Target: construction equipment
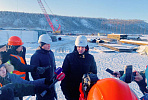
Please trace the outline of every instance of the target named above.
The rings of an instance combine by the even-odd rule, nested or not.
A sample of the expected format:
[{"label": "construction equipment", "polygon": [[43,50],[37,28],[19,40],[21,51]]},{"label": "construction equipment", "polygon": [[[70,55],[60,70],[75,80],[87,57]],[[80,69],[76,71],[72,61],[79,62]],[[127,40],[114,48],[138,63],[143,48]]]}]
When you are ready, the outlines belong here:
[{"label": "construction equipment", "polygon": [[[61,26],[60,23],[58,29],[55,29],[55,28],[52,23],[49,17],[43,4],[41,0],[37,0],[40,7],[48,23],[52,29],[53,33],[61,33]],[[57,21],[57,20],[56,19],[56,21]]]}]

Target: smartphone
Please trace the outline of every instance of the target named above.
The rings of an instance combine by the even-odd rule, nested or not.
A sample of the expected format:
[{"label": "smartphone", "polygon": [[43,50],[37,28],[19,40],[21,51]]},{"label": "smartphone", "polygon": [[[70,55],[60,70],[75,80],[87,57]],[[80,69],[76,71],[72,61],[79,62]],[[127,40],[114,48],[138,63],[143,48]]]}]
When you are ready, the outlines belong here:
[{"label": "smartphone", "polygon": [[117,73],[113,73],[113,71],[111,69],[107,68],[106,71],[113,75],[115,75],[115,77],[117,77]]},{"label": "smartphone", "polygon": [[133,75],[132,70],[132,65],[126,65],[124,69],[125,79],[126,84],[127,83],[131,83],[132,79],[132,73]]}]

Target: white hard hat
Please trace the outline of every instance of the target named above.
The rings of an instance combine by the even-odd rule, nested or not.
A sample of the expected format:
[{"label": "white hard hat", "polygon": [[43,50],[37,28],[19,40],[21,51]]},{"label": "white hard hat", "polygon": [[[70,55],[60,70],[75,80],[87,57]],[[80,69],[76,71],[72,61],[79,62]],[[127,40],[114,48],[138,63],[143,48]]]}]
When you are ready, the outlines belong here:
[{"label": "white hard hat", "polygon": [[81,35],[77,37],[75,43],[76,46],[80,46],[85,47],[87,46],[87,38],[84,36]]},{"label": "white hard hat", "polygon": [[40,35],[38,42],[39,43],[43,42],[47,44],[50,44],[52,41],[49,35],[47,34],[44,34]]}]

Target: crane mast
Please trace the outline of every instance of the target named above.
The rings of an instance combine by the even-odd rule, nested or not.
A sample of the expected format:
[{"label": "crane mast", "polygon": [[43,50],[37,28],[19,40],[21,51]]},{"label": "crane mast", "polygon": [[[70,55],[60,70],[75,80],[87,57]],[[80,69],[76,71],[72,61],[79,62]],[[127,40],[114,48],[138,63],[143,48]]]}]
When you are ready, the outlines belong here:
[{"label": "crane mast", "polygon": [[59,31],[61,27],[60,23],[58,29],[56,30],[53,25],[49,17],[43,4],[41,0],[37,0],[40,7],[47,21],[51,28],[52,28],[53,32],[58,31]]}]

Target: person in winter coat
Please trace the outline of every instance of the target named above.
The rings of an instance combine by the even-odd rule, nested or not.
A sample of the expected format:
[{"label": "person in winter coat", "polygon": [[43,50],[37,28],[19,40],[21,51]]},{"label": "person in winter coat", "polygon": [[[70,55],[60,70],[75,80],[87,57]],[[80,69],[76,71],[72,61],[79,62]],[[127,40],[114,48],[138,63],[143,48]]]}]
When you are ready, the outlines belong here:
[{"label": "person in winter coat", "polygon": [[86,74],[90,72],[94,74],[97,74],[97,68],[96,63],[94,57],[90,54],[88,53],[89,49],[88,45],[87,44],[87,38],[84,36],[78,36],[76,39],[75,43],[74,50],[72,53],[68,54],[67,54],[65,58],[62,66],[63,70],[64,74],[65,72],[65,77],[61,82],[61,88],[66,99],[69,100],[79,100],[79,96],[80,94],[79,90],[79,86],[82,81],[82,78],[83,74]]},{"label": "person in winter coat", "polygon": [[[138,72],[139,71],[133,71],[137,74],[136,75],[131,77],[133,77],[133,80],[130,81],[135,81],[138,85],[140,89],[143,94],[148,93],[148,89],[146,88],[147,86],[146,77],[145,73],[146,74],[145,72],[147,72],[147,78],[148,76],[148,68],[146,71],[142,71]],[[117,75],[113,75],[114,77],[121,78],[121,77],[124,78],[124,73],[125,75],[124,71],[114,71],[113,73]]]},{"label": "person in winter coat", "polygon": [[[45,66],[49,66],[49,68],[42,74],[40,74],[36,72],[31,72],[31,74],[34,80],[42,78],[52,78],[54,76],[54,72],[56,68],[55,60],[53,52],[50,49],[50,47],[51,39],[48,34],[44,34],[40,36],[38,42],[40,45],[37,49],[35,53],[32,55],[31,59],[30,64],[33,65],[44,67]],[[54,86],[53,88],[51,88],[49,92],[42,98],[38,95],[37,96],[37,100],[54,100],[54,98],[57,98]]]},{"label": "person in winter coat", "polygon": [[17,99],[18,100],[18,97],[21,96],[21,97],[24,96],[30,96],[31,95],[32,96],[36,94],[40,94],[41,92],[45,90],[45,87],[41,86],[36,86],[32,84],[24,84],[14,83],[10,83],[8,84],[7,84],[0,88],[0,92],[1,92],[0,96],[0,100],[16,100]]},{"label": "person in winter coat", "polygon": [[[3,56],[3,59],[7,59],[7,63],[13,64],[15,66],[15,70],[12,72],[14,73],[20,76],[21,76],[22,79],[29,80],[29,76],[28,71],[37,71],[37,69],[32,67],[34,69],[29,68],[31,67],[27,68],[25,67],[26,63],[25,57],[26,51],[26,49],[23,45],[22,47],[23,43],[22,40],[17,36],[12,36],[8,39],[8,43],[7,47],[8,51],[7,54],[8,52],[8,56]],[[15,61],[16,59],[20,61],[22,63],[18,64],[18,61]],[[19,70],[22,68],[23,70]],[[24,70],[24,72],[22,71]],[[20,98],[22,98],[21,96]]]},{"label": "person in winter coat", "polygon": [[[11,56],[15,57],[19,59],[20,59],[20,61],[24,64],[26,64],[25,53],[26,55],[26,48],[23,46],[22,45],[24,44],[21,39],[17,36],[12,36],[8,39],[8,43],[9,49],[10,47],[12,51],[10,55]],[[18,75],[22,75],[22,78],[29,81],[29,76],[28,72],[21,72],[17,70],[16,70],[12,72]]]},{"label": "person in winter coat", "polygon": [[[24,94],[26,95],[26,93],[28,91],[28,95],[31,94],[29,95],[33,94],[31,93],[33,90],[32,88],[41,86],[43,88],[40,92],[38,91],[40,95],[41,91],[42,93],[44,88],[45,89],[46,87],[47,91],[49,91],[47,87],[52,84],[52,80],[51,82],[49,78],[44,78],[33,81],[28,81],[23,79],[19,76],[15,74],[11,74],[10,71],[11,73],[14,69],[15,68],[11,65],[7,63],[3,63],[5,64],[1,64],[0,67],[0,83],[2,87],[10,83],[24,84],[25,85],[26,83],[26,88],[28,83],[29,84],[34,85],[34,87],[30,88],[28,88],[28,90],[26,91],[23,90],[23,89],[27,90],[24,88],[20,87],[18,87],[22,90],[24,91],[20,91],[23,93],[18,93],[17,94],[17,89],[14,94],[14,95],[19,96],[24,96]],[[37,92],[32,92],[35,93]],[[36,91],[35,89],[34,91]],[[25,93],[24,93],[22,92],[25,92]]]},{"label": "person in winter coat", "polygon": [[47,68],[45,65],[45,67],[41,67],[33,65],[27,65],[26,62],[25,58],[26,50],[26,49],[23,45],[22,47],[23,42],[22,41],[19,37],[15,36],[11,36],[13,37],[10,37],[8,41],[8,45],[6,47],[7,50],[2,52],[0,52],[1,60],[3,63],[7,63],[6,62],[11,64],[13,65],[15,69],[14,73],[18,75],[22,75],[22,79],[23,78],[27,80],[29,80],[28,73],[24,73],[27,72],[37,72],[41,74],[43,74]]},{"label": "person in winter coat", "polygon": [[[8,58],[8,56],[3,56],[3,60],[4,59],[8,59],[7,64],[8,63],[13,64],[15,67],[15,69],[12,73],[16,74],[20,76],[21,76],[21,78],[25,80],[29,80],[29,76],[28,71],[30,71],[30,66],[29,68],[23,67],[21,68],[23,69],[28,69],[26,70],[25,71],[24,73],[22,70],[20,70],[21,66],[23,66],[21,64],[22,64],[23,64],[24,67],[26,64],[25,56],[26,52],[26,48],[23,46],[22,46],[23,44],[22,39],[17,36],[12,36],[8,39],[8,43],[7,48],[9,50],[8,54],[9,53],[9,58],[10,56],[9,60]],[[17,63],[14,59],[13,61],[14,58],[18,59],[21,63],[19,67]],[[22,100],[22,97],[19,98]],[[32,70],[34,71],[37,69],[33,70],[35,69]]]}]

